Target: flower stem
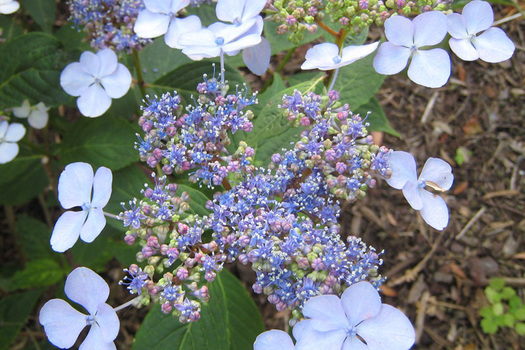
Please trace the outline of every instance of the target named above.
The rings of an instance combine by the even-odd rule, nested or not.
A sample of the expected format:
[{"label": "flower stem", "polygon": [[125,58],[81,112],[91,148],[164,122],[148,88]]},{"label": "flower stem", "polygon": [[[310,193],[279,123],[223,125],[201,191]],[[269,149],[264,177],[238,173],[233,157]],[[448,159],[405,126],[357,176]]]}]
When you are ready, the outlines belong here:
[{"label": "flower stem", "polygon": [[330,92],[333,88],[336,80],[338,76],[339,70],[339,68],[337,68],[334,72],[331,79],[330,85],[328,89],[328,92]]},{"label": "flower stem", "polygon": [[321,20],[317,20],[317,18],[315,21],[317,25],[335,37],[338,37],[339,35],[340,34],[329,27],[323,22]]},{"label": "flower stem", "polygon": [[136,297],[119,306],[114,308],[114,311],[117,312],[133,304],[139,297]]},{"label": "flower stem", "polygon": [[135,69],[137,77],[137,85],[138,85],[142,95],[144,97],[146,96],[145,85],[144,79],[143,78],[141,66],[139,57],[138,52],[135,48],[132,53],[132,54],[134,61]]},{"label": "flower stem", "polygon": [[110,213],[108,213],[104,211],[103,210],[103,214],[107,217],[114,218],[112,219],[120,220],[118,216]]},{"label": "flower stem", "polygon": [[220,60],[220,67],[221,83],[224,84],[224,79],[225,81],[224,75],[225,77],[224,59],[224,53],[221,49]]}]

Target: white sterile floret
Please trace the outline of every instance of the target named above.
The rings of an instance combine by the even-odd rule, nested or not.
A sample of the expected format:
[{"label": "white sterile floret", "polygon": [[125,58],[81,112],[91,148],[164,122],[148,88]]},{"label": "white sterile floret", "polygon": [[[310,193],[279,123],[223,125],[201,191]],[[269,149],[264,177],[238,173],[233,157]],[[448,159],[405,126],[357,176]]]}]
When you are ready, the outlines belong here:
[{"label": "white sterile floret", "polygon": [[450,57],[446,51],[439,48],[422,50],[421,47],[436,45],[442,41],[447,33],[447,18],[443,13],[436,11],[431,11],[419,15],[412,21],[404,17],[398,16],[391,17],[385,21],[385,35],[388,40],[380,46],[373,62],[374,69],[380,74],[391,75],[401,72],[407,65],[409,58],[411,61],[408,70],[408,77],[416,83],[428,87],[435,88],[443,86],[449,79],[451,68]]},{"label": "white sterile floret", "polygon": [[116,349],[114,341],[119,331],[119,319],[114,309],[106,303],[109,295],[109,286],[102,278],[90,269],[83,267],[79,267],[72,271],[67,277],[64,290],[67,297],[82,306],[89,312],[88,316],[76,310],[68,303],[61,299],[51,299],[40,309],[39,321],[43,326],[49,341],[54,345],[60,348],[71,348],[75,343],[81,331],[87,326],[91,326],[88,334],[80,346],[79,350],[111,350]]},{"label": "white sterile floret", "polygon": [[16,117],[21,118],[28,118],[28,122],[30,126],[36,129],[40,129],[44,128],[47,124],[49,118],[48,111],[50,108],[45,106],[44,102],[39,102],[36,106],[31,106],[27,99],[23,101],[22,106],[13,108],[13,113]]},{"label": "white sterile floret", "polygon": [[[491,27],[494,21],[494,16],[492,8],[488,2],[475,0],[469,3],[464,8],[462,14],[453,13],[447,16],[448,22],[448,31],[452,37],[449,41],[450,49],[460,58],[466,61],[472,61],[478,59],[488,62],[493,63],[501,62],[508,59],[513,55],[515,48],[514,44],[500,28]],[[482,34],[478,35],[481,31],[485,31]]]},{"label": "white sterile floret", "polygon": [[6,0],[0,0],[0,13],[3,14],[11,14],[15,12],[19,9],[20,5],[18,1]]},{"label": "white sterile floret", "polygon": [[372,44],[354,46],[354,45],[343,48],[342,55],[340,55],[338,45],[331,43],[322,43],[314,46],[308,50],[305,56],[306,61],[302,64],[301,69],[306,70],[312,69],[331,70],[339,68],[350,64],[369,55],[374,51],[375,51],[379,43],[370,43]]},{"label": "white sterile floret", "polygon": [[425,164],[419,178],[417,177],[416,164],[415,158],[409,153],[401,151],[395,151],[390,154],[388,162],[389,166],[392,171],[392,176],[386,180],[388,184],[396,189],[401,189],[405,197],[413,209],[420,211],[423,218],[430,226],[438,230],[442,230],[448,225],[449,217],[448,207],[442,198],[426,190],[427,186],[439,191],[445,191],[451,188],[454,179],[451,166],[443,160],[438,158],[429,158]]},{"label": "white sterile floret", "polygon": [[[171,28],[175,21],[180,20],[175,17],[178,12],[190,4],[190,0],[144,0],[145,8],[139,12],[137,19],[134,26],[134,30],[137,35],[142,38],[154,38],[166,34]],[[166,42],[168,44],[167,39]]]},{"label": "white sterile floret", "polygon": [[4,164],[11,161],[15,158],[19,151],[19,147],[17,143],[25,134],[26,130],[24,126],[19,123],[14,123],[10,124],[6,120],[0,121],[0,164]]},{"label": "white sterile floret", "polygon": [[63,208],[68,209],[76,207],[80,207],[81,211],[67,211],[60,216],[55,225],[50,242],[53,250],[59,252],[63,252],[72,247],[79,237],[85,242],[90,243],[100,234],[106,223],[103,211],[111,196],[112,188],[112,173],[110,169],[104,167],[100,167],[94,176],[92,166],[82,162],[78,162],[67,165],[64,171],[61,173],[58,184],[58,199]]},{"label": "white sterile floret", "polygon": [[62,72],[60,78],[60,83],[63,89],[69,94],[73,96],[80,96],[77,100],[77,105],[80,111],[84,116],[91,117],[98,117],[107,111],[111,105],[111,98],[119,98],[125,95],[128,91],[130,87],[132,79],[130,72],[124,65],[119,63],[116,55],[111,49],[104,49],[95,54],[88,51],[84,52],[80,57],[80,61],[69,64]]},{"label": "white sterile floret", "polygon": [[239,25],[245,21],[253,18],[260,14],[266,4],[266,0],[218,0],[216,8],[216,14],[218,19],[222,21],[229,22]]}]

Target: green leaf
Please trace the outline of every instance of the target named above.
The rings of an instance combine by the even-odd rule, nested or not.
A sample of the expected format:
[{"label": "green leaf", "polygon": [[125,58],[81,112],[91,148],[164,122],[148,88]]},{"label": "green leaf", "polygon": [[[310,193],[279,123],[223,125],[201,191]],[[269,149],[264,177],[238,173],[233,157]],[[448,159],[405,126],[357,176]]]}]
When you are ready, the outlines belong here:
[{"label": "green leaf", "polygon": [[519,335],[524,336],[525,334],[525,323],[519,322],[520,323],[516,323],[515,327],[516,331]]},{"label": "green leaf", "polygon": [[197,214],[202,217],[202,216],[209,215],[209,211],[204,207],[209,199],[203,192],[198,189],[194,188],[195,184],[185,183],[178,182],[178,189],[175,195],[180,196],[185,190],[190,196],[190,208],[189,212],[193,214]]},{"label": "green leaf", "polygon": [[36,196],[48,185],[48,179],[42,165],[41,157],[23,155],[19,155],[12,161],[8,163],[0,165],[0,198],[0,204],[9,205],[16,205],[24,203]]},{"label": "green leaf", "polygon": [[16,20],[16,17],[11,16],[1,15],[0,18],[0,25],[1,33],[0,38],[9,41],[15,37],[19,35],[23,34],[23,29]]},{"label": "green leaf", "polygon": [[51,258],[54,255],[49,243],[51,232],[49,228],[42,222],[32,217],[24,215],[19,215],[16,224],[16,229],[18,236],[18,241],[21,246],[26,258],[30,260]]},{"label": "green leaf", "polygon": [[366,128],[370,131],[380,131],[385,132],[397,137],[402,137],[399,133],[391,127],[386,116],[384,111],[377,98],[373,97],[372,99],[363,105],[362,105],[353,112],[359,114],[363,117],[367,115],[369,111],[371,112],[366,120],[370,125]]},{"label": "green leaf", "polygon": [[120,169],[138,160],[138,153],[133,146],[136,140],[135,131],[131,124],[122,118],[82,118],[76,121],[65,134],[61,145],[58,152],[61,157],[60,160],[63,165],[74,162],[81,161],[86,162],[91,164],[95,170],[100,166],[104,166],[114,170]]},{"label": "green leaf", "polygon": [[65,272],[55,260],[49,259],[40,259],[36,260],[32,260],[27,263],[24,270],[18,271],[15,274],[12,279],[12,288],[17,289],[25,289],[35,287],[44,287],[52,285],[58,282],[65,277]]},{"label": "green leaf", "polygon": [[[159,96],[163,93],[176,91],[181,96],[182,102],[185,105],[192,103],[191,95],[198,96],[196,89],[198,84],[203,82],[203,75],[205,72],[210,80],[213,77],[214,69],[210,62],[194,62],[181,66],[165,75],[160,78],[151,85],[151,90]],[[238,70],[228,65],[225,65],[226,72],[225,76],[230,88],[229,92],[234,94],[236,85],[238,85],[240,90],[246,82]],[[215,66],[216,76],[220,69],[218,65]]]},{"label": "green leaf", "polygon": [[480,324],[484,333],[488,334],[492,334],[496,333],[499,327],[498,326],[493,320],[485,319],[483,319]]},{"label": "green leaf", "polygon": [[218,21],[215,10],[215,5],[212,6],[208,5],[201,5],[197,7],[188,7],[187,6],[186,11],[188,15],[197,15],[200,19],[203,26],[208,26],[213,23]]},{"label": "green leaf", "polygon": [[21,0],[23,7],[40,27],[43,31],[51,33],[55,19],[55,14],[57,3],[55,0]]},{"label": "green leaf", "polygon": [[372,65],[373,59],[373,54],[366,57],[340,69],[337,81],[334,86],[334,89],[340,92],[340,101],[343,103],[348,103],[352,111],[356,110],[362,105],[370,101],[378,91],[382,84],[386,76],[376,73]]},{"label": "green leaf", "polygon": [[223,270],[209,286],[210,298],[209,302],[202,307],[200,320],[196,322],[182,325],[173,315],[163,315],[158,305],[154,306],[148,314],[137,333],[132,350],[162,350],[168,348],[174,350],[199,350],[203,349],[226,350],[238,350],[251,349],[256,336],[263,331],[264,327],[261,316],[249,295],[240,282],[228,270]]},{"label": "green leaf", "polygon": [[496,291],[500,291],[504,287],[505,283],[505,281],[503,278],[499,278],[495,277],[497,278],[492,278],[489,285],[492,289]]},{"label": "green leaf", "polygon": [[156,80],[179,67],[182,65],[192,62],[187,56],[183,54],[181,50],[171,48],[166,45],[163,37],[155,39],[151,44],[145,46],[139,53],[139,57],[143,74],[143,78],[145,82],[150,83]]},{"label": "green leaf", "polygon": [[68,22],[54,33],[55,37],[59,39],[64,47],[68,50],[71,51],[77,50],[82,52],[85,51],[91,51],[92,48],[89,42],[86,38],[87,32],[80,29],[77,25],[72,22]]},{"label": "green leaf", "polygon": [[18,37],[4,45],[0,46],[0,90],[0,110],[21,105],[24,99],[29,99],[32,105],[42,101],[48,106],[56,106],[71,100],[71,97],[64,93],[59,84],[60,73],[67,62],[71,61],[71,54],[60,50],[60,41],[51,35],[40,33],[31,33]]},{"label": "green leaf", "polygon": [[319,83],[319,79],[313,82],[305,82],[282,91],[278,92],[267,101],[261,110],[253,121],[253,131],[249,133],[240,132],[235,134],[235,141],[244,140],[251,147],[255,148],[255,161],[256,165],[267,165],[271,160],[271,156],[275,153],[281,152],[282,148],[291,149],[291,142],[298,139],[303,128],[294,128],[284,115],[283,110],[278,107],[282,102],[282,97],[284,94],[291,95],[296,89],[302,92],[313,89]]},{"label": "green leaf", "polygon": [[25,325],[30,314],[43,291],[41,290],[33,290],[4,297],[0,301],[0,350],[7,350],[9,346],[16,338],[21,329]]},{"label": "green leaf", "polygon": [[99,236],[91,243],[86,243],[79,239],[70,250],[76,266],[85,266],[97,271],[103,271],[107,263],[113,256],[112,250],[109,247],[112,242],[108,237],[104,229]]}]

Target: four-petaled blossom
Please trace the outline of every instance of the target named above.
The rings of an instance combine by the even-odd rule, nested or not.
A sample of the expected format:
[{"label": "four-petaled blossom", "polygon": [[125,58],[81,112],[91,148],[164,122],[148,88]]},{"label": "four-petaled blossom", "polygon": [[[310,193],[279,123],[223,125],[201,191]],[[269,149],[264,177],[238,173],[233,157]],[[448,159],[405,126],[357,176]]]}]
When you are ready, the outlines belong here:
[{"label": "four-petaled blossom", "polygon": [[16,123],[9,124],[4,120],[0,122],[0,164],[3,164],[9,162],[15,158],[19,151],[19,147],[17,143],[24,136],[26,129],[22,124]]},{"label": "four-petaled blossom", "polygon": [[[494,21],[494,16],[492,8],[488,2],[476,0],[468,3],[464,8],[462,14],[453,13],[447,16],[448,22],[448,31],[452,37],[449,41],[450,47],[455,54],[460,58],[466,61],[472,61],[478,59],[492,63],[500,62],[508,59],[513,55],[515,48],[514,44],[500,28],[490,28]],[[484,31],[480,36],[476,34]]]},{"label": "four-petaled blossom", "polygon": [[[166,34],[165,39],[166,44],[171,47],[176,47],[179,30],[182,24],[176,23],[182,20],[175,15],[182,9],[190,4],[190,0],[144,0],[145,9],[140,12],[138,16],[133,29],[138,36],[144,38],[154,38]],[[199,20],[199,27],[190,29],[193,30],[200,29],[200,18]]]},{"label": "four-petaled blossom", "polygon": [[297,342],[294,347],[286,332],[270,331],[259,335],[254,346],[254,350],[269,350],[277,348],[288,350],[296,349],[301,350],[336,349],[383,350],[383,349],[398,350],[408,349],[414,344],[415,334],[412,324],[402,312],[391,306],[382,303],[378,291],[368,282],[359,282],[346,289],[340,298],[334,295],[324,295],[313,297],[304,304],[303,313],[307,319],[298,323],[293,329],[293,334]]},{"label": "four-petaled blossom", "polygon": [[305,57],[306,61],[302,64],[301,69],[306,70],[312,69],[331,70],[339,68],[350,64],[369,55],[374,51],[375,51],[379,43],[378,42],[365,45],[353,45],[346,47],[342,50],[342,55],[340,55],[338,45],[331,43],[324,43],[318,44],[308,50]]},{"label": "four-petaled blossom", "polygon": [[102,278],[90,269],[83,267],[79,267],[72,271],[66,279],[64,290],[67,297],[82,306],[89,312],[88,316],[76,310],[68,303],[61,299],[51,299],[40,309],[39,321],[44,327],[45,332],[50,342],[59,348],[69,348],[74,345],[81,331],[87,326],[91,326],[87,336],[80,346],[79,350],[107,350],[116,349],[113,342],[119,331],[119,320],[117,314],[111,306],[105,303],[109,295],[109,286]]},{"label": "four-petaled blossom", "polygon": [[408,77],[416,83],[428,87],[435,88],[443,86],[448,80],[451,70],[450,57],[445,50],[438,48],[422,51],[422,47],[439,44],[447,34],[447,16],[437,11],[431,11],[420,14],[412,21],[404,17],[398,16],[391,17],[385,21],[385,36],[389,40],[380,46],[373,62],[373,66],[378,73],[388,75],[397,74],[405,68],[410,57],[412,58],[408,71]]},{"label": "four-petaled blossom", "polygon": [[429,158],[425,164],[419,178],[417,177],[416,166],[416,162],[413,156],[409,153],[401,151],[395,151],[390,154],[388,162],[392,172],[392,176],[386,180],[388,184],[396,189],[402,189],[404,195],[407,200],[413,209],[419,210],[424,220],[432,227],[438,230],[442,230],[448,225],[449,217],[448,207],[443,199],[439,196],[425,190],[426,185],[440,191],[448,190],[452,185],[454,178],[451,167],[448,163],[441,159],[435,158]]},{"label": "four-petaled blossom", "polygon": [[84,116],[91,117],[98,117],[107,111],[111,105],[111,98],[119,98],[125,95],[130,87],[132,79],[130,72],[124,65],[119,63],[116,54],[110,49],[104,49],[95,54],[88,51],[84,52],[80,57],[80,61],[69,64],[62,72],[60,78],[60,83],[63,89],[69,94],[73,96],[80,96],[77,100],[77,105],[80,111]]},{"label": "four-petaled blossom", "polygon": [[59,252],[63,252],[72,247],[79,237],[85,242],[90,243],[97,237],[105,226],[106,222],[103,211],[110,198],[112,190],[112,173],[110,169],[104,167],[100,167],[94,176],[92,166],[86,163],[78,162],[67,165],[65,169],[60,176],[58,186],[58,198],[61,205],[66,209],[70,209],[76,207],[80,207],[81,211],[67,211],[60,216],[55,225],[50,242],[53,250]]},{"label": "four-petaled blossom", "polygon": [[20,5],[18,2],[19,1],[5,0],[0,0],[0,13],[3,14],[11,14],[15,12],[19,9]]},{"label": "four-petaled blossom", "polygon": [[30,126],[36,129],[40,129],[44,128],[47,124],[49,116],[47,111],[51,108],[45,106],[44,102],[40,102],[34,106],[30,106],[29,100],[25,99],[21,106],[13,108],[13,113],[16,117],[21,118],[28,118],[28,122]]}]

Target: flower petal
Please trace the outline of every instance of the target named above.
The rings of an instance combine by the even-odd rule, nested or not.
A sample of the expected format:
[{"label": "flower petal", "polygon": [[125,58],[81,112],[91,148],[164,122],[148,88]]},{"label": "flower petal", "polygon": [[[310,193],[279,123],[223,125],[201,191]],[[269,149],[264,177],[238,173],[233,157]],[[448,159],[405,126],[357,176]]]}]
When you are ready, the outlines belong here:
[{"label": "flower petal", "polygon": [[100,276],[90,269],[85,267],[78,267],[69,274],[66,280],[64,290],[68,298],[84,307],[88,311],[90,315],[96,315],[99,304],[104,304],[109,295],[109,286]]},{"label": "flower petal", "polygon": [[414,28],[414,43],[418,48],[423,46],[436,45],[442,41],[446,35],[448,30],[447,23],[447,17],[444,13],[437,11],[429,11],[419,15],[413,20]]},{"label": "flower petal", "polygon": [[412,47],[414,35],[414,26],[411,20],[401,16],[392,16],[386,20],[384,24],[385,28],[385,36],[392,44],[404,46],[408,48]]},{"label": "flower petal", "polygon": [[419,178],[426,181],[430,181],[434,183],[439,186],[443,190],[449,190],[453,183],[454,177],[451,166],[445,161],[441,159],[430,157],[426,162],[421,173]]},{"label": "flower petal", "polygon": [[102,338],[105,342],[113,342],[118,335],[119,331],[120,325],[119,319],[114,309],[109,305],[104,303],[100,303],[98,307],[96,315],[96,320],[101,332]]},{"label": "flower petal", "polygon": [[62,253],[72,247],[78,239],[82,226],[86,220],[87,212],[85,211],[76,212],[72,211],[65,211],[59,218],[55,224],[50,241],[51,247],[54,251]]},{"label": "flower petal", "polygon": [[355,336],[350,336],[345,339],[343,346],[341,350],[369,350],[368,346],[365,343]]},{"label": "flower petal", "polygon": [[353,45],[343,48],[342,53],[342,59],[340,63],[335,66],[338,68],[348,65],[369,55],[377,49],[379,42],[369,44],[365,45]]},{"label": "flower petal", "polygon": [[100,62],[100,67],[96,77],[102,78],[106,76],[114,73],[117,69],[118,60],[117,56],[113,50],[109,49],[103,49],[96,54]]},{"label": "flower petal", "polygon": [[264,8],[266,4],[267,0],[245,0],[244,8],[242,16],[242,21],[245,21],[250,19],[260,14],[260,13]]},{"label": "flower petal", "polygon": [[91,201],[91,205],[101,209],[106,206],[111,196],[112,190],[112,181],[113,179],[111,170],[105,167],[100,167],[96,172],[93,181],[93,197]]},{"label": "flower petal", "polygon": [[4,141],[11,142],[16,142],[20,140],[25,134],[26,130],[24,126],[22,124],[18,123],[11,123],[7,128],[7,130],[4,136]]},{"label": "flower petal", "polygon": [[58,187],[58,199],[63,208],[68,209],[86,204],[91,202],[91,193],[93,185],[93,170],[90,164],[82,162],[75,162],[77,163],[72,163],[66,166],[59,178]]},{"label": "flower petal", "polygon": [[30,100],[25,99],[20,107],[14,107],[12,110],[14,115],[19,118],[27,118],[29,115],[31,111],[31,107],[29,101]]},{"label": "flower petal", "polygon": [[446,84],[450,76],[451,68],[451,64],[449,55],[445,50],[438,48],[430,50],[419,50],[414,54],[407,73],[410,79],[416,83],[431,88],[437,88]]},{"label": "flower petal", "polygon": [[370,350],[380,350],[384,349],[395,350],[405,350],[410,348],[415,342],[415,332],[411,323],[403,313],[397,309],[389,305],[383,304],[378,315],[362,322],[357,328],[357,334],[365,340]]},{"label": "flower petal", "polygon": [[178,43],[179,38],[186,33],[198,31],[202,28],[202,24],[200,19],[197,15],[192,15],[182,19],[178,18],[174,18],[170,23],[168,30],[164,37],[165,43],[172,48],[183,49],[184,47]]},{"label": "flower petal", "polygon": [[166,33],[168,29],[170,21],[170,16],[160,13],[154,13],[147,9],[143,9],[138,15],[133,29],[137,35],[142,38],[154,38],[162,35]]},{"label": "flower petal", "polygon": [[49,115],[47,111],[48,110],[42,102],[41,102],[37,105],[37,109],[32,111],[29,116],[28,118],[28,122],[30,126],[36,129],[40,129],[44,128],[47,124],[49,117]]},{"label": "flower petal", "polygon": [[301,65],[301,69],[306,70],[313,69],[317,69],[328,70],[332,69],[335,64],[333,58],[339,56],[339,50],[336,44],[330,43],[321,43],[314,46],[308,50],[305,56],[305,62]]},{"label": "flower petal", "polygon": [[101,83],[105,90],[108,96],[112,98],[119,98],[125,95],[128,91],[131,85],[132,77],[127,67],[119,63],[116,70],[112,74],[104,76],[101,80]]},{"label": "flower petal", "polygon": [[171,12],[171,8],[173,0],[144,0],[144,4],[147,10],[148,10],[155,13],[169,14]]},{"label": "flower petal", "polygon": [[82,115],[89,117],[96,117],[100,116],[106,112],[111,105],[111,99],[107,93],[100,84],[92,84],[77,100],[77,106]]},{"label": "flower petal", "polygon": [[496,63],[504,61],[512,57],[515,50],[515,46],[502,29],[493,27],[487,30],[482,34],[473,40],[474,47],[478,50],[481,60],[491,63]]},{"label": "flower petal", "polygon": [[347,328],[340,328],[325,332],[323,332],[316,330],[320,322],[312,320],[305,320],[298,323],[293,329],[293,333],[296,340],[295,350],[308,350],[331,349],[341,349],[343,343],[347,335]]},{"label": "flower petal", "polygon": [[92,208],[89,212],[86,220],[80,231],[80,237],[83,241],[87,243],[91,243],[102,231],[106,224],[106,220],[101,208],[96,209]]},{"label": "flower petal", "polygon": [[102,331],[100,327],[93,325],[85,339],[80,346],[78,350],[116,350],[116,347],[113,341],[107,342],[104,339],[102,335]]},{"label": "flower petal", "polygon": [[246,48],[242,51],[243,60],[246,65],[250,70],[253,73],[260,76],[264,74],[268,68],[270,63],[271,53],[271,47],[269,42],[266,38],[262,37],[260,43],[254,46]]},{"label": "flower petal", "polygon": [[171,0],[171,5],[170,10],[171,14],[175,14],[182,9],[186,7],[190,4],[191,1],[189,0]]},{"label": "flower petal", "polygon": [[390,186],[396,189],[402,189],[408,181],[417,181],[416,164],[415,159],[412,154],[402,151],[393,151],[389,156],[388,160],[388,164],[392,172],[392,176],[388,179],[386,181]]},{"label": "flower petal", "polygon": [[320,296],[316,296],[308,300],[303,307],[303,312],[304,316],[312,319],[312,321],[316,321],[314,327],[317,331],[321,331],[323,332],[341,328],[343,329],[347,328],[349,324],[340,299],[334,295],[322,295]]},{"label": "flower petal", "polygon": [[402,190],[404,196],[411,207],[416,210],[421,210],[423,207],[423,203],[420,194],[420,189],[418,186],[418,182],[414,181],[407,181]]},{"label": "flower petal", "polygon": [[3,142],[1,143],[0,144],[0,164],[4,164],[13,160],[17,155],[19,151],[19,145],[15,143]]},{"label": "flower petal", "polygon": [[1,4],[0,7],[0,13],[5,14],[11,14],[15,12],[19,9],[20,5],[17,1],[9,1],[9,2]]},{"label": "flower petal", "polygon": [[466,29],[469,34],[474,35],[478,33],[491,27],[494,21],[494,16],[493,11],[491,6],[488,2],[475,0],[470,2],[463,8],[462,15],[465,19]]},{"label": "flower petal", "polygon": [[293,342],[290,336],[286,332],[279,330],[271,330],[262,333],[257,337],[253,347],[254,350],[273,350],[277,349],[286,350],[293,350],[294,346]]},{"label": "flower petal", "polygon": [[447,15],[447,21],[448,31],[451,36],[456,39],[465,39],[469,38],[469,33],[468,35],[466,27],[465,18],[461,14],[455,13]]},{"label": "flower petal", "polygon": [[100,60],[98,56],[94,53],[89,51],[86,51],[81,54],[79,61],[81,70],[82,69],[85,73],[87,73],[92,76],[95,77],[97,76],[100,69]]},{"label": "flower petal", "polygon": [[365,320],[378,314],[381,308],[381,300],[378,292],[372,285],[370,282],[362,282],[356,283],[347,288],[343,293],[341,297],[341,303],[349,322],[350,326],[355,326],[364,320]]},{"label": "flower petal", "polygon": [[217,2],[216,11],[216,15],[218,19],[225,22],[229,22],[240,21],[242,17],[245,4],[248,1],[244,0],[221,0]]},{"label": "flower petal", "polygon": [[449,215],[448,208],[444,200],[439,196],[435,194],[429,192],[425,190],[420,190],[420,194],[423,201],[423,207],[420,211],[421,214],[426,223],[437,230],[442,230],[448,225],[449,219]]},{"label": "flower petal", "polygon": [[410,49],[403,46],[396,45],[389,42],[385,42],[379,47],[378,51],[375,56],[373,62],[373,66],[377,73],[385,75],[391,75],[396,74],[400,72],[405,68],[410,57],[411,53]]},{"label": "flower petal", "polygon": [[39,316],[39,321],[43,326],[46,334],[50,342],[54,345],[60,348],[69,348],[74,345],[81,331],[87,324],[85,315],[76,310],[70,305],[62,299],[52,299],[45,303],[43,307],[41,308]]},{"label": "flower petal", "polygon": [[60,79],[60,84],[66,93],[72,96],[79,96],[85,92],[91,84],[93,84],[95,80],[94,75],[91,74],[82,69],[82,64],[78,62],[74,62],[67,65],[61,74]]},{"label": "flower petal", "polygon": [[479,59],[479,53],[476,49],[472,44],[470,40],[466,39],[460,39],[450,38],[449,43],[450,47],[455,54],[461,59],[465,61],[473,61]]}]

